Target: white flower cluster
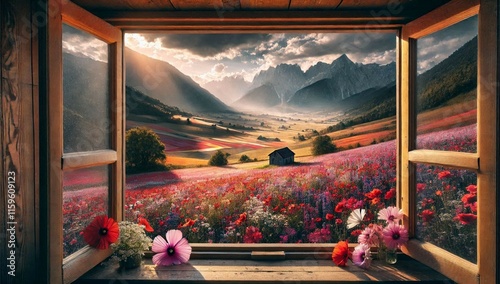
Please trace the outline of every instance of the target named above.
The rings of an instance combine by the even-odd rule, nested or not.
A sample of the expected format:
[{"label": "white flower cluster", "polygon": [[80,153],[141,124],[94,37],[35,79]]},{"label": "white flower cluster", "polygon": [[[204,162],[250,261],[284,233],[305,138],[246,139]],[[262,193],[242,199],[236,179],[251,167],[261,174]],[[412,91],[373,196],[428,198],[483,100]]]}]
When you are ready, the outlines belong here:
[{"label": "white flower cluster", "polygon": [[144,229],[144,225],[141,225],[127,221],[120,221],[119,224],[119,240],[115,243],[111,244],[111,247],[114,253],[112,259],[116,261],[124,260],[133,255],[139,254],[142,256],[144,255],[144,251],[149,249],[152,244],[152,239],[146,235]]}]

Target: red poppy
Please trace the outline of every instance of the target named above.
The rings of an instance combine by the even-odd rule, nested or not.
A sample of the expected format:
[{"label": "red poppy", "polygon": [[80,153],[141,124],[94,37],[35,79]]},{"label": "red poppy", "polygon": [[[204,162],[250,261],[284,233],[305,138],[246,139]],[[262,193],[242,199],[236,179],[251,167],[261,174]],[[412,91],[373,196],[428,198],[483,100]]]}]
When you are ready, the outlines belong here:
[{"label": "red poppy", "polygon": [[421,215],[420,215],[424,222],[430,222],[434,217],[434,212],[428,209],[422,211]]},{"label": "red poppy", "polygon": [[83,234],[84,239],[86,243],[93,247],[100,249],[107,249],[111,243],[115,243],[118,239],[119,235],[119,227],[117,222],[115,222],[113,218],[109,218],[105,215],[101,215],[95,217],[93,221],[84,229]]},{"label": "red poppy", "polygon": [[182,228],[192,226],[195,224],[195,221],[189,218],[187,218],[185,223],[181,225],[178,226],[178,228]]},{"label": "red poppy", "polygon": [[346,266],[349,258],[351,257],[351,253],[349,250],[347,241],[339,241],[335,247],[332,253],[332,259],[335,264],[339,266]]},{"label": "red poppy", "polygon": [[333,220],[335,218],[333,214],[329,213],[327,213],[325,218],[327,219],[325,220]]},{"label": "red poppy", "polygon": [[384,197],[386,200],[394,198],[396,195],[396,190],[395,188],[391,188],[385,195],[385,197]]},{"label": "red poppy", "polygon": [[145,226],[144,230],[148,232],[153,232],[154,230],[151,226],[149,222],[147,221],[148,220],[142,217],[139,217],[138,220],[138,224]]},{"label": "red poppy", "polygon": [[244,222],[246,221],[247,217],[247,213],[245,212],[240,214],[238,219],[235,222],[236,225],[240,225]]},{"label": "red poppy", "polygon": [[441,179],[447,178],[451,176],[451,172],[449,171],[443,171],[438,173],[438,178]]},{"label": "red poppy", "polygon": [[362,232],[362,230],[361,229],[357,229],[351,232],[351,236],[356,237],[358,237]]},{"label": "red poppy", "polygon": [[343,222],[343,220],[339,218],[337,218],[335,222],[336,222],[336,225],[341,225]]},{"label": "red poppy", "polygon": [[466,190],[470,192],[468,193],[475,194],[477,193],[477,186],[475,185],[470,185],[466,187]]},{"label": "red poppy", "polygon": [[373,199],[377,198],[381,196],[382,192],[380,189],[374,188],[376,189],[374,189],[370,192],[365,194],[365,196],[369,199]]},{"label": "red poppy", "polygon": [[455,217],[456,221],[457,219],[461,224],[466,225],[470,224],[476,221],[477,217],[477,215],[469,213],[460,213]]},{"label": "red poppy", "polygon": [[419,193],[423,191],[424,189],[425,191],[426,185],[425,183],[424,183],[417,183],[417,193]]},{"label": "red poppy", "polygon": [[340,213],[344,212],[342,211],[345,210],[346,201],[344,200],[343,200],[337,204],[335,208],[335,212]]},{"label": "red poppy", "polygon": [[466,206],[472,204],[477,201],[477,196],[474,194],[466,194],[462,197],[461,201],[462,199],[462,201]]}]

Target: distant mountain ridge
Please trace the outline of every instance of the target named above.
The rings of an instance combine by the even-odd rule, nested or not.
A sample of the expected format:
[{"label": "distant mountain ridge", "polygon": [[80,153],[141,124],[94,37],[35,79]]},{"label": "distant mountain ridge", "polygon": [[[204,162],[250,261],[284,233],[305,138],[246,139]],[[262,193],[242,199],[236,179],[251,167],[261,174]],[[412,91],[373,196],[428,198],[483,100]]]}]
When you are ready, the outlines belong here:
[{"label": "distant mountain ridge", "polygon": [[[282,64],[260,72],[254,78],[252,85],[254,90],[264,85],[268,85],[272,86],[280,98],[282,105],[287,105],[293,108],[303,109],[336,108],[336,104],[341,101],[368,89],[373,88],[379,88],[387,85],[395,80],[395,63],[391,63],[386,65],[354,63],[344,54],[329,64],[321,62],[309,68],[307,71],[303,72],[298,65]],[[251,90],[244,97],[247,105],[263,105],[261,101],[263,96],[255,96],[255,92]],[[269,108],[274,105],[268,103]]]},{"label": "distant mountain ridge", "polygon": [[191,78],[181,72],[169,63],[149,57],[125,47],[126,77],[126,84],[147,95],[158,100],[167,105],[177,107],[182,110],[195,113],[201,112],[231,112],[233,110],[208,91],[200,86]]}]

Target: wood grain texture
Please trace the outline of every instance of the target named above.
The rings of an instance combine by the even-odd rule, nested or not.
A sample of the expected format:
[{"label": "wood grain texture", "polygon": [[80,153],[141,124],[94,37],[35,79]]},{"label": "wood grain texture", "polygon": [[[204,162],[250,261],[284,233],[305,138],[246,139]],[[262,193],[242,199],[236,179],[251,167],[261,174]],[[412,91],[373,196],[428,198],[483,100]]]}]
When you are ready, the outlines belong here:
[{"label": "wood grain texture", "polygon": [[500,51],[499,47],[500,37],[500,29],[499,1],[487,0],[481,3],[478,27],[479,31],[478,44],[478,151],[480,157],[480,170],[478,174],[478,257],[479,273],[481,277],[481,283],[500,283],[499,240],[499,229],[500,207],[498,206],[500,198],[499,194],[500,188],[498,180],[500,152],[499,146],[500,140],[500,118],[499,114],[500,106]]},{"label": "wood grain texture", "polygon": [[290,0],[290,9],[334,9],[338,7],[343,1],[341,0],[334,0],[336,1],[328,0]]},{"label": "wood grain texture", "polygon": [[334,265],[331,260],[317,260],[312,257],[306,260],[274,261],[192,260],[188,264],[166,267],[158,267],[152,264],[150,259],[146,259],[140,269],[124,271],[118,271],[116,266],[111,266],[106,268],[98,267],[88,273],[78,280],[76,284],[90,283],[94,284],[114,282],[141,283],[145,282],[172,283],[219,283],[344,283],[352,282],[361,283],[379,281],[383,283],[413,281],[420,281],[432,283],[447,283],[448,279],[428,267],[418,263],[410,258],[400,255],[398,262],[394,267],[379,261],[374,261],[372,266],[368,271],[350,264],[345,269]]},{"label": "wood grain texture", "polygon": [[174,8],[169,0],[115,0],[111,1],[107,0],[75,0],[71,1],[78,5],[94,10],[98,10],[107,9],[111,8],[119,10],[174,10]]},{"label": "wood grain texture", "polygon": [[438,165],[448,167],[461,168],[473,170],[479,170],[479,155],[475,153],[466,153],[446,151],[430,150],[422,150],[414,150],[409,152],[409,161],[413,163],[422,163]]},{"label": "wood grain texture", "polygon": [[277,0],[273,1],[259,0],[240,0],[241,6],[242,9],[249,10],[269,10],[267,9],[276,10],[288,10],[290,4],[289,4],[291,0]]},{"label": "wood grain texture", "polygon": [[117,161],[117,151],[113,150],[97,150],[99,151],[81,152],[64,154],[62,161],[63,170],[78,169],[80,168],[97,166],[110,164]]},{"label": "wood grain texture", "polygon": [[[37,237],[37,220],[35,210],[38,206],[36,202],[38,188],[35,171],[37,160],[35,128],[37,121],[34,102],[38,90],[34,81],[37,76],[37,64],[32,60],[37,51],[37,41],[33,38],[32,5],[31,1],[13,1],[3,0],[1,4],[1,58],[1,105],[2,109],[0,122],[2,131],[0,140],[2,160],[0,168],[2,180],[0,187],[2,210],[7,209],[7,178],[9,171],[15,175],[15,211],[14,220],[7,220],[6,212],[2,212],[1,229],[2,236],[7,237],[6,228],[15,225],[15,248],[7,248],[7,242],[2,241],[2,259],[0,263],[2,267],[2,283],[21,283],[34,282],[36,278],[36,261],[38,256]],[[5,253],[13,249],[15,253],[15,277],[7,275]],[[12,221],[17,223],[6,223]]]}]

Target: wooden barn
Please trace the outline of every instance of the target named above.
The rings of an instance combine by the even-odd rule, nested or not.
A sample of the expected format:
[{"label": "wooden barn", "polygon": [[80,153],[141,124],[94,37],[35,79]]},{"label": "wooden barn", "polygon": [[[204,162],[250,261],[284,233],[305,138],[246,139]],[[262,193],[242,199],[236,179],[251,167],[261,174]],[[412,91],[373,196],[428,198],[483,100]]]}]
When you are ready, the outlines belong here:
[{"label": "wooden barn", "polygon": [[269,164],[272,165],[276,165],[280,166],[292,164],[294,163],[294,159],[295,153],[292,151],[287,147],[286,147],[274,151],[269,154]]},{"label": "wooden barn", "polygon": [[[383,283],[423,282],[428,283],[500,283],[500,66],[500,0],[328,0],[0,0],[0,91],[0,280],[1,284],[20,283],[175,283],[365,283],[375,281]],[[63,208],[66,177],[92,168],[103,175],[108,183],[106,205],[108,215],[118,221],[125,220],[125,124],[124,41],[126,33],[252,34],[265,33],[293,33],[306,31],[318,33],[333,32],[364,34],[393,32],[395,49],[395,127],[396,158],[395,203],[403,210],[402,224],[408,228],[409,240],[399,251],[400,259],[395,266],[377,261],[375,269],[359,269],[349,261],[347,269],[333,265],[331,255],[336,243],[223,244],[193,243],[190,264],[163,268],[153,265],[149,251],[140,268],[123,271],[100,264],[112,254],[111,248],[101,250],[85,246],[65,256],[64,212],[78,208]],[[477,17],[477,72],[477,94],[474,88],[474,118],[477,125],[477,147],[466,152],[417,148],[417,109],[418,41],[471,17]],[[477,249],[476,260],[467,260],[436,245],[433,241],[447,235],[446,231],[436,237],[420,238],[422,218],[418,213],[417,170],[421,165],[474,172],[477,177],[477,190],[473,191],[475,214],[464,216],[477,232],[477,237],[462,249]],[[100,73],[102,87],[107,90],[103,102],[97,102],[107,117],[99,127],[107,131],[83,131],[72,137],[78,148],[68,152],[62,131],[79,130],[65,124],[67,111],[63,85],[63,36],[67,30],[79,30],[103,45],[107,71]],[[286,147],[269,154],[271,164],[293,162],[293,152]],[[145,84],[156,84],[155,69],[143,77]],[[96,141],[101,142],[98,149],[90,147]],[[349,244],[351,251],[356,244]]]}]

